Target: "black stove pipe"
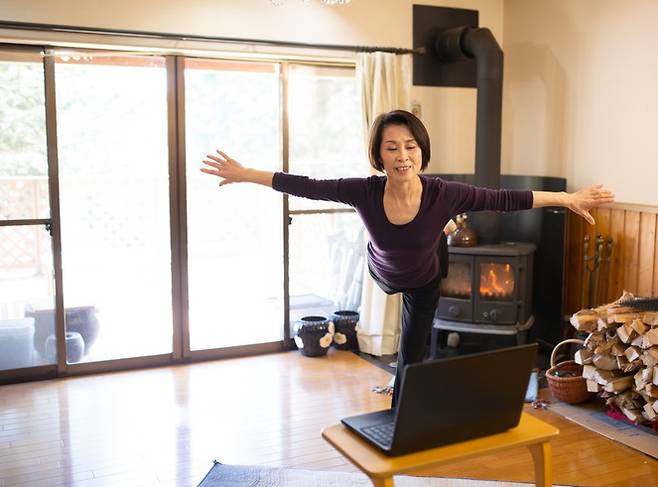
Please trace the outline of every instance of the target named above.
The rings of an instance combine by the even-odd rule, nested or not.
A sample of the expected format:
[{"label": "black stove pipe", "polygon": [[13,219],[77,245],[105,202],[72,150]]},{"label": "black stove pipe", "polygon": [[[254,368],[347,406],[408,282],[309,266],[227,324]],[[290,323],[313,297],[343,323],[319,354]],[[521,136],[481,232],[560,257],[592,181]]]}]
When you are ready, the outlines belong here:
[{"label": "black stove pipe", "polygon": [[[477,110],[476,123],[475,174],[474,181],[475,185],[496,189],[500,187],[500,175],[502,108],[503,52],[489,29],[485,28],[458,27],[444,31],[438,37],[435,43],[435,50],[441,62],[453,62],[474,59],[476,63]],[[500,239],[499,223],[500,219],[498,213],[470,214],[472,226],[477,230],[480,244],[498,243]]]}]

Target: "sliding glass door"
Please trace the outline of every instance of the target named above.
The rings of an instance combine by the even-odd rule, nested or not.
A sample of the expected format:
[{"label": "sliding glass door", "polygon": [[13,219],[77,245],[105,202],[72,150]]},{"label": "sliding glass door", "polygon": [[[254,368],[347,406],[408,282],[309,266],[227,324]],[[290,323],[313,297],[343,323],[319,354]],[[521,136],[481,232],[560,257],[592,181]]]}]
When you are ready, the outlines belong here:
[{"label": "sliding glass door", "polygon": [[[314,201],[298,198],[290,198],[290,213],[292,217],[290,228],[290,309],[289,320],[292,328],[303,315],[330,316],[333,311],[341,310],[357,311],[360,305],[365,246],[363,225],[354,211],[346,206],[324,201]],[[315,66],[292,65],[289,71],[289,92],[290,147],[289,172],[317,178],[334,178],[367,176],[369,171],[364,149],[359,97],[353,69]]]},{"label": "sliding glass door", "polygon": [[185,112],[187,235],[190,351],[282,341],[283,337],[283,235],[281,194],[262,186],[237,184],[218,187],[219,179],[200,173],[201,162],[205,155],[219,149],[249,167],[269,171],[281,171],[281,148],[280,83],[277,65],[272,63],[249,63],[186,59],[184,72],[185,94]]},{"label": "sliding glass door", "polygon": [[57,361],[54,318],[46,323],[36,322],[33,310],[41,305],[54,309],[54,287],[52,241],[49,231],[51,220],[49,197],[44,74],[42,59],[37,51],[0,50],[0,371],[53,364]]},{"label": "sliding glass door", "polygon": [[304,314],[328,315],[336,309],[358,309],[363,268],[364,230],[354,210],[336,204],[291,198],[263,186],[237,184],[218,187],[218,179],[199,172],[202,159],[219,148],[247,166],[271,172],[286,170],[318,179],[368,175],[354,69],[312,65],[152,56],[103,51],[39,51],[34,50],[0,51],[0,371],[45,366],[49,372],[111,370],[119,359],[130,365],[168,363],[187,357],[216,357],[265,350],[283,349],[293,324]]},{"label": "sliding glass door", "polygon": [[[168,150],[167,75],[164,58],[153,56],[132,56],[115,53],[60,53],[55,60],[62,250],[63,288],[68,350],[75,350],[75,357],[69,352],[68,363],[92,362],[172,353],[172,309]],[[37,320],[46,318],[52,311],[45,307],[37,311]]]}]

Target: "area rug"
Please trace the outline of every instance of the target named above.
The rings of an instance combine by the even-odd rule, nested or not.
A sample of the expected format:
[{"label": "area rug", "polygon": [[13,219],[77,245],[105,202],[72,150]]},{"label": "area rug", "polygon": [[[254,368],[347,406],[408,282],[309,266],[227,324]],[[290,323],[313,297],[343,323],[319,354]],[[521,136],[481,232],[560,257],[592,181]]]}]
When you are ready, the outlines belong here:
[{"label": "area rug", "polygon": [[[216,462],[198,487],[343,487],[372,487],[372,484],[364,474],[352,473],[304,470],[254,466],[226,465]],[[396,476],[394,482],[396,487],[528,487],[535,484],[461,479],[452,479],[404,476]]]},{"label": "area rug", "polygon": [[606,414],[605,406],[599,401],[593,401],[581,404],[572,405],[559,401],[549,405],[549,410],[555,412],[572,421],[593,431],[652,457],[658,459],[658,436],[652,433],[649,428],[638,427],[610,417]]}]

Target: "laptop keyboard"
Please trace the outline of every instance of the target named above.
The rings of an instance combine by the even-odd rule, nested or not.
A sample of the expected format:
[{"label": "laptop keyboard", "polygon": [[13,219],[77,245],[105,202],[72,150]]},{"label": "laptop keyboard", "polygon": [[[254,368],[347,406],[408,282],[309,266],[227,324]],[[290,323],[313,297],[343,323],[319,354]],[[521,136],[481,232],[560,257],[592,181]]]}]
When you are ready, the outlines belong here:
[{"label": "laptop keyboard", "polygon": [[383,445],[390,445],[392,441],[395,423],[393,422],[381,424],[361,428],[364,434],[368,436]]}]

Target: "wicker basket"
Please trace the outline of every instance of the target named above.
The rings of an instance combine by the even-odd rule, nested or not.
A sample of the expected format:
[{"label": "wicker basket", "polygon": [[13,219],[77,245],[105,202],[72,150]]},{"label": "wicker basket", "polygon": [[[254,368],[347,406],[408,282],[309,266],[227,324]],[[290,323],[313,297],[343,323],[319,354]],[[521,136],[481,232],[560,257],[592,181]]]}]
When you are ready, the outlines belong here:
[{"label": "wicker basket", "polygon": [[[575,404],[584,402],[592,398],[596,394],[591,392],[587,391],[586,381],[582,374],[582,366],[571,360],[555,364],[556,353],[559,347],[565,344],[570,343],[584,344],[584,340],[574,339],[567,339],[556,345],[551,355],[551,367],[546,373],[546,377],[553,396],[557,399],[570,404]],[[554,374],[559,371],[576,373],[577,377],[559,377]]]}]

